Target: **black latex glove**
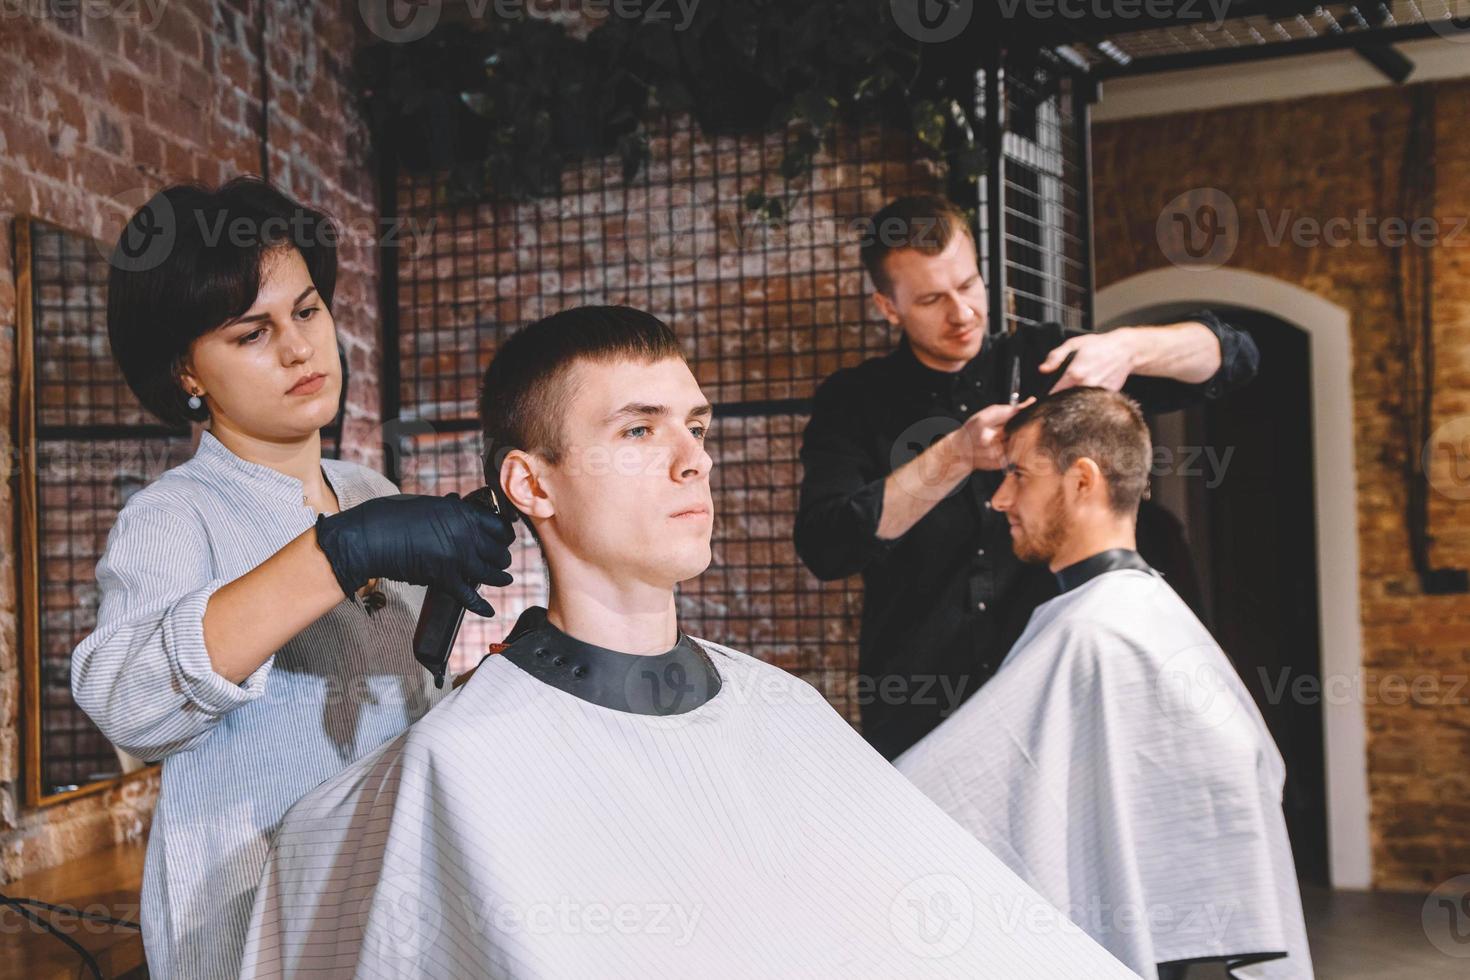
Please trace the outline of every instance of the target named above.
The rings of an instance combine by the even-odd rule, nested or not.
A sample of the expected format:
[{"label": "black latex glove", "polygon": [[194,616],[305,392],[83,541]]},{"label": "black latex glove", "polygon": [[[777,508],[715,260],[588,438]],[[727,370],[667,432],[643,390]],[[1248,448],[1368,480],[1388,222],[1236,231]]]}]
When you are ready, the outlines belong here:
[{"label": "black latex glove", "polygon": [[456,597],[464,607],[486,617],[494,615],[493,607],[475,590],[480,583],[504,587],[513,579],[504,569],[512,562],[508,546],[514,539],[514,530],[494,512],[461,500],[456,492],[443,497],[405,494],[374,498],[336,514],[320,514],[316,523],[317,543],[324,552],[344,593],[351,598],[370,578],[380,577],[440,589]]}]

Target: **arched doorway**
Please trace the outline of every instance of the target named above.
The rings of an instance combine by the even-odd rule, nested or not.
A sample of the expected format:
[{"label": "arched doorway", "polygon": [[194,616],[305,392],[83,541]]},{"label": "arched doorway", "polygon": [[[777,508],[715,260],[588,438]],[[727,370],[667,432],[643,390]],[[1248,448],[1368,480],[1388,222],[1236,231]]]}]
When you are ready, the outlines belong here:
[{"label": "arched doorway", "polygon": [[[1158,322],[1203,306],[1234,310],[1246,329],[1257,330],[1280,362],[1293,359],[1293,344],[1310,344],[1305,376],[1310,378],[1311,509],[1315,517],[1311,546],[1315,553],[1315,609],[1322,686],[1314,690],[1315,710],[1320,710],[1325,771],[1328,872],[1333,887],[1366,888],[1371,882],[1364,710],[1355,698],[1331,696],[1357,687],[1343,683],[1360,675],[1362,656],[1349,321],[1347,311],[1301,288],[1260,274],[1228,269],[1197,271],[1170,267],[1135,276],[1099,291],[1096,302],[1097,320],[1105,328],[1139,322]],[[1238,420],[1215,414],[1213,438],[1242,443],[1233,425],[1261,426],[1243,413]],[[1213,554],[1209,564],[1230,574],[1237,563],[1251,561],[1248,548]],[[1165,441],[1175,437],[1183,444],[1210,445],[1210,432],[1180,432],[1185,419],[1175,419]],[[1242,484],[1231,515],[1216,513],[1216,522],[1228,525],[1251,513],[1240,509],[1251,488]],[[1175,513],[1188,521],[1189,501],[1162,494]],[[1297,736],[1277,739],[1309,752],[1316,740]],[[1278,684],[1283,674],[1276,663],[1257,681]],[[1222,642],[1260,643],[1260,634],[1221,637]],[[1200,540],[1220,540],[1219,532],[1196,526]],[[1234,602],[1256,602],[1249,590],[1240,590]],[[1253,668],[1258,649],[1244,652],[1247,669]],[[1273,391],[1252,392],[1252,399],[1270,402]],[[1218,613],[1238,620],[1243,610],[1222,608]],[[1225,526],[1224,533],[1238,536],[1250,529]],[[1278,690],[1275,699],[1290,708],[1291,699]],[[1195,421],[1209,429],[1209,411]],[[1281,627],[1302,629],[1301,617]],[[1274,615],[1284,615],[1282,603],[1273,601]],[[1218,598],[1222,591],[1205,587],[1206,593]],[[1275,726],[1291,723],[1278,715]],[[1242,650],[1230,651],[1240,664]]]}]

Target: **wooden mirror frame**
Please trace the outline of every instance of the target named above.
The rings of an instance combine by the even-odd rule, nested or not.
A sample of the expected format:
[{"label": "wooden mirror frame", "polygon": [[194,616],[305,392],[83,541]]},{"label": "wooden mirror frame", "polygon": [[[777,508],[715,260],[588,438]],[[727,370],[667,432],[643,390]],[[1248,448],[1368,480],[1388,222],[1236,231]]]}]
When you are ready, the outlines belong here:
[{"label": "wooden mirror frame", "polygon": [[[16,292],[16,337],[14,353],[16,366],[15,437],[14,472],[6,472],[6,477],[15,476],[17,561],[16,582],[17,626],[21,674],[22,806],[26,809],[37,809],[102,792],[132,781],[150,777],[158,767],[148,763],[140,769],[57,793],[45,793],[42,778],[42,726],[40,634],[39,497],[36,467],[37,437],[35,338],[32,230],[38,224],[92,241],[92,237],[32,216],[17,214],[12,221]],[[11,470],[10,460],[2,465]]]}]

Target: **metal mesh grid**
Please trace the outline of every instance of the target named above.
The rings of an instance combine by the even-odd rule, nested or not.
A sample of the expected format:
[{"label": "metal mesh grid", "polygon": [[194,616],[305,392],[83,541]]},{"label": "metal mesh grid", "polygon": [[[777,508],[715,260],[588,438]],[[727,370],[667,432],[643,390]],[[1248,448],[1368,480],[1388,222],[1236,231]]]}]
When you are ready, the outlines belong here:
[{"label": "metal mesh grid", "polygon": [[132,493],[193,454],[190,437],[147,436],[131,438],[121,435],[110,440],[46,439],[38,465],[38,528],[40,583],[40,638],[43,792],[55,793],[120,774],[120,760],[108,741],[72,699],[70,688],[70,661],[73,648],[95,628],[99,595],[94,574],[116,516]]},{"label": "metal mesh grid", "polygon": [[[1052,320],[1072,329],[1091,329],[1090,207],[1086,123],[1075,71],[1048,52],[1041,52],[1024,61],[1009,58],[998,78],[1003,96],[1000,198],[1004,264],[1003,330],[1009,332]],[[989,185],[981,184],[982,265],[989,273],[990,237],[986,232],[992,210]],[[979,107],[984,113],[986,76],[982,71],[977,80],[981,93]]]},{"label": "metal mesh grid", "polygon": [[1387,28],[1434,24],[1470,14],[1462,0],[1391,0],[1379,3],[1343,3],[1319,5],[1309,12],[1278,18],[1263,15],[1206,20],[1161,28],[1119,33],[1092,45],[1076,45],[1071,48],[1091,65],[1117,65],[1143,59],[1308,40]]},{"label": "metal mesh grid", "polygon": [[1090,285],[1085,239],[1087,195],[1081,161],[1083,150],[1076,130],[1070,75],[1045,61],[1025,73],[1016,67],[1007,73],[1006,97],[1008,118],[1004,143],[1006,192],[1004,200],[1007,244],[1007,286],[1015,300],[1016,322],[1028,325],[1052,319],[1077,330],[1089,325],[1082,322]]},{"label": "metal mesh grid", "polygon": [[32,226],[32,265],[34,286],[36,407],[37,426],[43,430],[99,424],[148,426],[155,421],[137,401],[111,360],[105,323],[108,264],[93,241],[36,221]]},{"label": "metal mesh grid", "polygon": [[[681,338],[692,370],[717,413],[709,438],[716,516],[711,567],[678,592],[681,628],[781,665],[816,684],[839,709],[856,718],[849,682],[855,671],[861,590],[858,580],[821,584],[798,562],[791,540],[800,470],[796,452],[815,386],[834,371],[891,349],[896,338],[870,307],[852,226],[898,194],[939,189],[940,177],[908,141],[870,128],[842,128],[795,199],[787,227],[768,230],[744,210],[743,197],[756,188],[780,194],[784,134],[705,137],[683,119],[667,118],[650,133],[651,163],[627,185],[616,159],[592,160],[563,174],[562,196],[521,204],[499,201],[457,206],[439,206],[440,185],[433,177],[403,177],[398,181],[397,212],[419,230],[417,247],[399,253],[397,350],[401,356],[401,383],[384,416],[424,419],[439,434],[408,438],[400,464],[405,492],[466,492],[480,483],[476,397],[480,376],[499,342],[520,325],[561,308],[588,303],[624,303],[647,309],[669,322]],[[490,594],[498,615],[488,622],[467,615],[456,653],[456,670],[477,662],[486,642],[501,638],[522,609],[546,600],[544,577],[528,534],[520,534],[512,587]]]},{"label": "metal mesh grid", "polygon": [[108,265],[97,245],[88,239],[39,222],[31,222],[36,420],[35,470],[37,493],[38,580],[42,787],[47,795],[120,774],[122,764],[112,746],[70,697],[70,658],[73,647],[95,628],[98,597],[94,571],[118,512],[132,493],[193,453],[189,433],[157,426],[135,400],[112,361],[105,328],[105,295]]}]

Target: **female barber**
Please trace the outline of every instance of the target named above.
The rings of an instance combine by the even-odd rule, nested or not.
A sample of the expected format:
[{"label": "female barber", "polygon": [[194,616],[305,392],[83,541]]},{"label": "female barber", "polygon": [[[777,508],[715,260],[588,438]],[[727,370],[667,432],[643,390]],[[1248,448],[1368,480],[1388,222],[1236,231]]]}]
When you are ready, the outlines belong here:
[{"label": "female barber", "polygon": [[[101,595],[96,629],[72,653],[73,697],[117,747],[145,760],[162,760],[161,788],[147,845],[141,925],[152,977],[202,980],[237,976],[252,900],[274,830],[286,809],[317,784],[404,731],[438,699],[410,648],[425,585],[448,589],[480,615],[494,615],[476,586],[508,584],[512,532],[501,519],[456,497],[402,496],[388,479],[358,464],[321,458],[320,431],[336,414],[342,382],[331,304],[336,277],[335,230],[328,219],[253,178],[239,178],[216,190],[178,185],[156,196],[129,221],[111,261],[107,315],[113,354],[129,386],[147,409],[169,423],[205,422],[196,454],[133,495],[120,512],[96,571]],[[320,855],[320,874],[331,874],[331,855]]]}]

